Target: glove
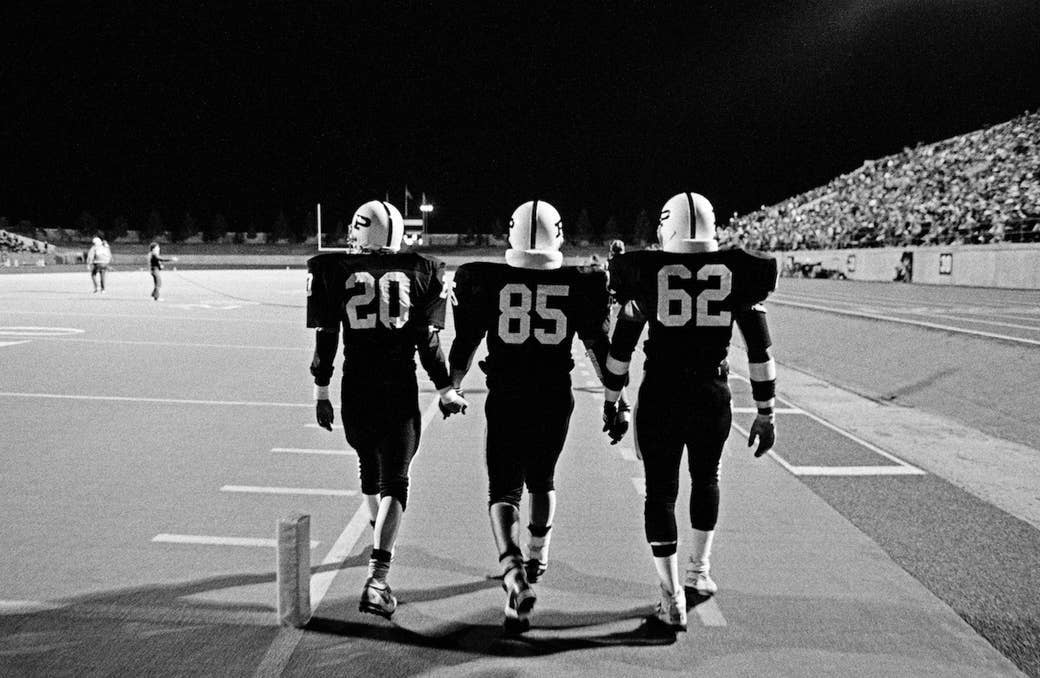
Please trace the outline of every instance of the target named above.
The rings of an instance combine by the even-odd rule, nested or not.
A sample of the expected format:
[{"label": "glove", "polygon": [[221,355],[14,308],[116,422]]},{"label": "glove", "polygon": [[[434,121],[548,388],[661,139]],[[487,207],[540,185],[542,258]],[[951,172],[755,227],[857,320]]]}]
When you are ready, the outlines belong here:
[{"label": "glove", "polygon": [[458,413],[465,414],[468,403],[463,397],[461,390],[450,387],[447,387],[439,392],[440,394],[438,406],[445,420],[450,416]]},{"label": "glove", "polygon": [[775,427],[775,415],[772,413],[766,414],[758,413],[750,429],[748,441],[748,448],[754,444],[756,438],[758,438],[758,446],[754,453],[754,457],[760,457],[771,449],[774,445],[776,436]]},{"label": "glove", "polygon": [[332,431],[332,425],[335,419],[334,414],[334,410],[331,401],[327,399],[318,399],[316,402],[316,420],[319,426],[329,431]]},{"label": "glove", "polygon": [[603,431],[607,433],[612,445],[616,444],[621,441],[629,429],[630,421],[630,409],[627,403],[623,399],[616,402],[605,401],[603,408]]}]

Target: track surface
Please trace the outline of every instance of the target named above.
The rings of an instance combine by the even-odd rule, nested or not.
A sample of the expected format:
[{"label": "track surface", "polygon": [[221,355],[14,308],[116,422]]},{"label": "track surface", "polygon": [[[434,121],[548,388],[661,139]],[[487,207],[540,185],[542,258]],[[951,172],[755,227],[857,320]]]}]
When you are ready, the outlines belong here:
[{"label": "track surface", "polygon": [[[539,590],[534,629],[522,639],[501,636],[502,597],[486,515],[481,382],[470,375],[470,414],[444,422],[428,407],[422,448],[413,467],[413,495],[390,580],[403,604],[391,623],[356,612],[370,542],[353,459],[341,436],[314,428],[308,369],[312,337],[303,324],[303,271],[170,272],[165,302],[151,303],[146,273],[115,273],[107,295],[90,295],[85,274],[0,276],[0,410],[3,424],[0,508],[5,516],[0,563],[0,675],[371,675],[673,675],[699,671],[711,675],[1040,675],[1040,508],[1036,428],[1038,352],[1036,293],[786,280],[769,309],[780,369],[780,443],[771,458],[754,460],[742,441],[752,405],[746,381],[734,377],[735,428],[722,463],[722,509],[713,566],[721,593],[692,607],[689,633],[664,637],[643,627],[656,591],[642,530],[641,469],[629,441],[609,447],[598,429],[599,390],[582,356],[574,374],[576,409],[558,476],[560,499],[549,574]],[[314,619],[303,632],[276,626],[273,541],[276,521],[296,511],[312,515]],[[423,379],[422,408],[433,402],[432,387]],[[942,330],[868,315],[955,327]],[[739,351],[733,354],[737,375],[746,374]],[[960,327],[1005,335],[961,334]]]}]

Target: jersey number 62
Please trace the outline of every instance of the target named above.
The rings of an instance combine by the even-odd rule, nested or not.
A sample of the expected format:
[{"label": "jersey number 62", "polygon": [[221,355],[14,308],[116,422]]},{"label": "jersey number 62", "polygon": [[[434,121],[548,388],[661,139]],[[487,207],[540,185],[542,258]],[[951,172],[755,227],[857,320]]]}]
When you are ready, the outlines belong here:
[{"label": "jersey number 62", "polygon": [[[657,274],[657,319],[663,325],[669,327],[683,326],[693,320],[696,326],[729,326],[731,322],[731,315],[729,311],[720,310],[712,314],[709,309],[709,301],[721,301],[727,298],[731,292],[732,276],[730,269],[722,264],[709,264],[699,268],[696,275],[696,280],[708,282],[716,278],[718,285],[705,288],[692,297],[685,289],[671,287],[674,279],[690,280],[693,276],[689,268],[680,264],[664,265]],[[694,315],[694,300],[696,304],[696,315]]]}]

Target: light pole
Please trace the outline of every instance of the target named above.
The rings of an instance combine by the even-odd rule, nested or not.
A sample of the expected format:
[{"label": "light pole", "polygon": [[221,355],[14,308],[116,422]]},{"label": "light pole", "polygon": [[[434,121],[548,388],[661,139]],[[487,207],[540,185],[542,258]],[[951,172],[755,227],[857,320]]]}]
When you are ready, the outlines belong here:
[{"label": "light pole", "polygon": [[429,214],[433,212],[433,205],[425,202],[425,194],[424,196],[424,201],[420,206],[420,210],[422,214],[422,221],[423,231],[422,235],[423,239],[423,244],[426,245],[428,237],[427,231]]}]

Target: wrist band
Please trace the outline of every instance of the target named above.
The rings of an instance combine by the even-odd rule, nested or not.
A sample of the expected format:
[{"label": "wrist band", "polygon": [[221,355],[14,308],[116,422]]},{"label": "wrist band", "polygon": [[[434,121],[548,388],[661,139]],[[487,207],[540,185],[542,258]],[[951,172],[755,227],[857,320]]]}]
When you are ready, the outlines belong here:
[{"label": "wrist band", "polygon": [[314,400],[330,400],[330,394],[328,385],[322,386],[314,385]]}]

